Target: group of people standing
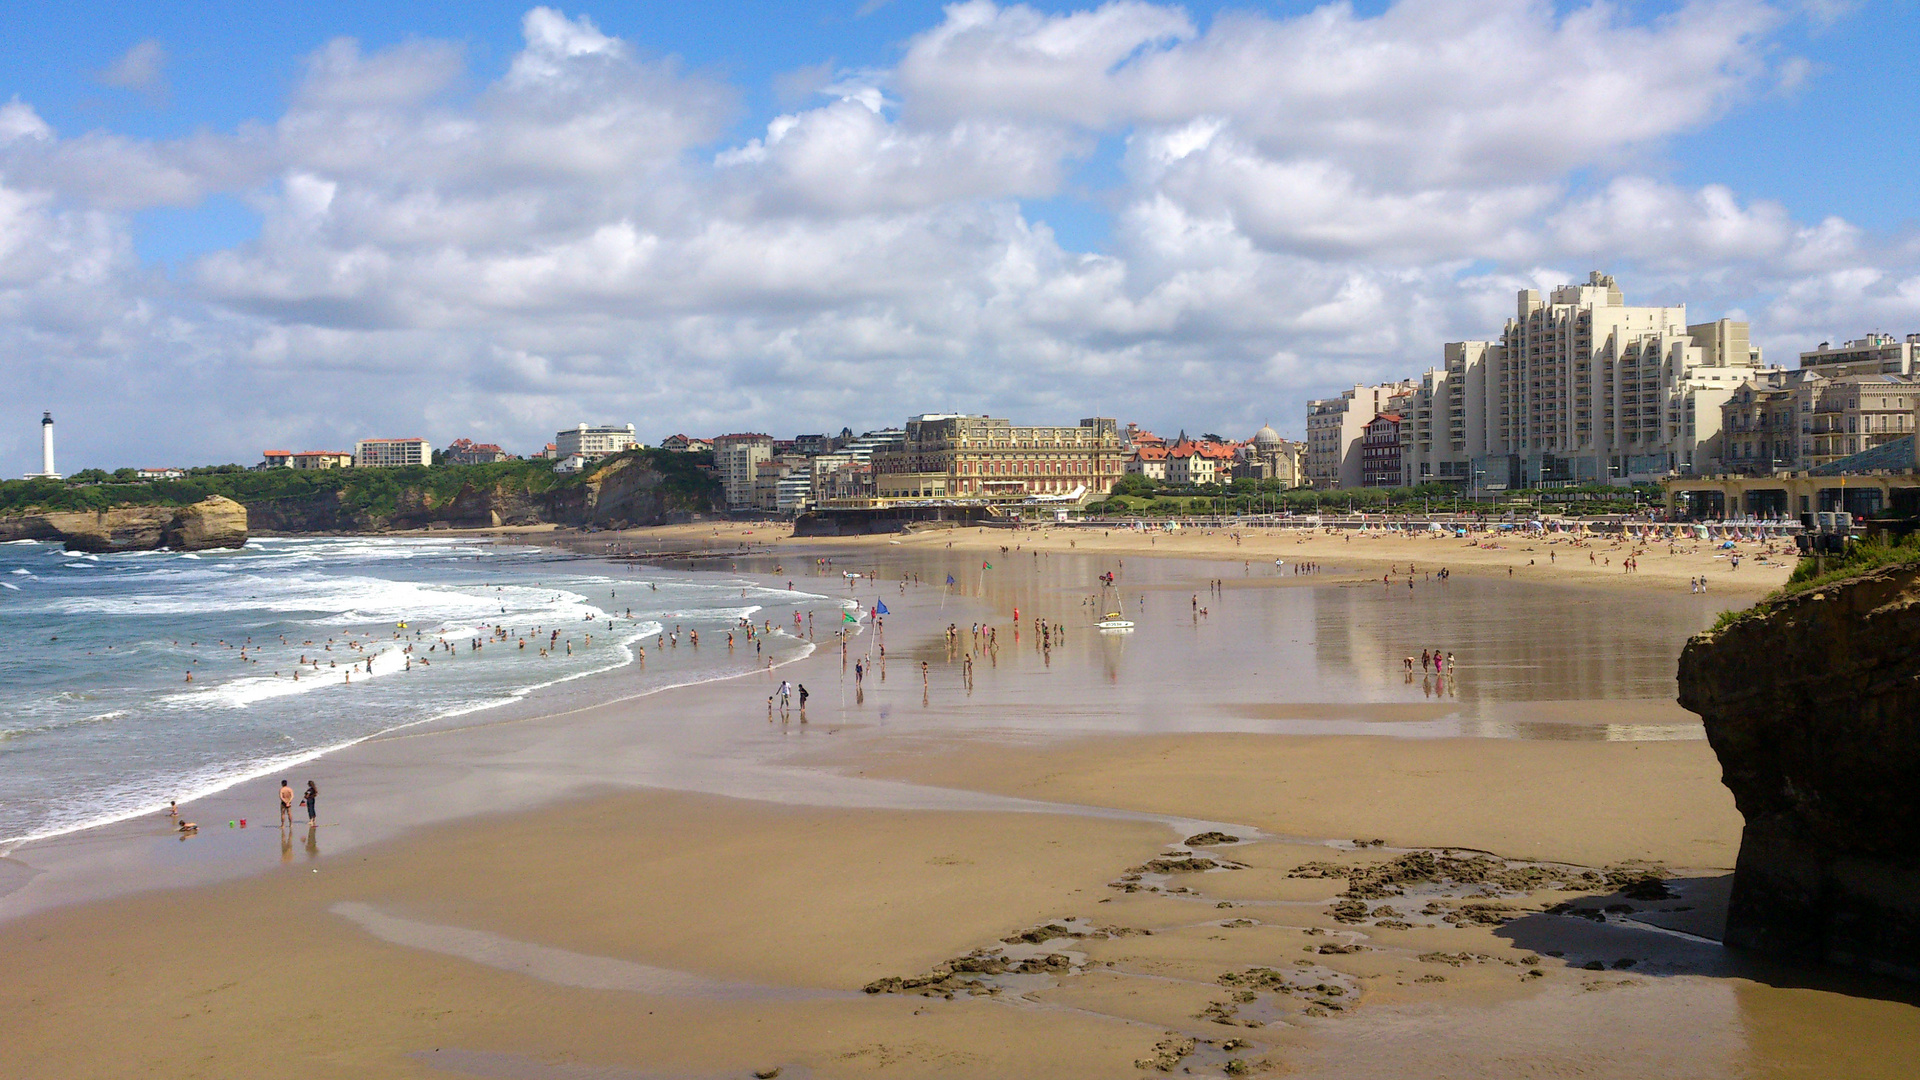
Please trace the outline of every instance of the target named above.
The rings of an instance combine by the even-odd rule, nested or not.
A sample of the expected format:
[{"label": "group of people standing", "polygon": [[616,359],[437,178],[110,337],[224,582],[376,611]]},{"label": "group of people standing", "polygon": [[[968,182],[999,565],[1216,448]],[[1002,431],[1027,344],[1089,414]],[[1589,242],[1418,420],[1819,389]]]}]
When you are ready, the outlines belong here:
[{"label": "group of people standing", "polygon": [[[289,781],[283,779],[279,792],[280,816],[280,825],[287,827],[293,826],[293,808],[295,801],[295,795]],[[316,782],[310,780],[300,801],[306,811],[309,828],[317,825],[317,807],[318,791]]]}]

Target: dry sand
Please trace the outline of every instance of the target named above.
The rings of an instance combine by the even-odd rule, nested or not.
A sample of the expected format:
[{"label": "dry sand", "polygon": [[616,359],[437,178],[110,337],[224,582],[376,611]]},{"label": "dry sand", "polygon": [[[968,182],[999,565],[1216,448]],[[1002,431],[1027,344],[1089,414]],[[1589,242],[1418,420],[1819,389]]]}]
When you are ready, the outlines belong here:
[{"label": "dry sand", "polygon": [[[762,690],[710,683],[564,717],[366,744],[342,760],[377,779],[386,812],[488,786],[511,769],[579,780],[395,835],[352,823],[229,880],[39,910],[0,923],[2,1076],[250,1076],[281,1069],[316,1075],[562,1078],[809,1076],[1107,1077],[1226,1072],[1314,1076],[1905,1076],[1920,1040],[1920,1009],[1894,985],[1756,965],[1711,944],[1740,825],[1704,742],[1656,734],[1686,721],[1646,691],[1639,645],[1540,694],[1503,672],[1531,643],[1480,646],[1457,699],[1428,699],[1394,679],[1354,683],[1351,700],[1326,700],[1315,683],[1277,704],[1235,642],[1270,639],[1267,601],[1302,582],[1275,575],[1214,600],[1218,620],[1158,618],[1112,667],[1111,643],[1077,630],[1056,655],[1010,639],[1011,605],[1069,624],[1079,595],[1031,562],[1028,576],[987,578],[965,599],[918,589],[888,596],[892,674],[849,697],[834,648],[778,672],[817,687],[812,723],[770,723],[737,704]],[[1104,557],[1316,558],[1361,573],[1408,558],[1500,579],[1522,549],[1461,549],[1456,542],[1270,538],[1101,538],[1053,532],[831,542],[808,550],[935,571],[949,559],[1039,542],[1069,581]],[[1602,883],[1585,889],[1409,886],[1355,923],[1335,920],[1345,879],[1294,875],[1306,863],[1366,867],[1431,847],[1553,863],[1552,874],[1657,863],[1676,896],[1638,900]],[[1380,661],[1399,645],[1333,631],[1390,618],[1401,598],[1364,590],[1312,592],[1318,629],[1303,653],[1333,671]],[[1638,577],[1535,563],[1532,576],[1643,594],[1707,569],[1719,591],[1764,589],[1768,575],[1649,554]],[[873,979],[929,975],[941,961],[995,948],[1046,973],[1000,976],[997,994],[936,982],[922,994],[860,993]],[[1545,738],[1408,738],[1417,725],[1475,710],[1540,716]],[[955,619],[996,623],[1008,640],[967,691],[936,630]],[[1231,561],[1129,567],[1160,611]],[[800,545],[757,529],[693,526],[623,542]],[[1558,591],[1427,593],[1420,602],[1479,611]],[[1215,822],[1250,842],[1179,848],[1181,832],[1160,817]],[[1621,601],[1659,628],[1711,616],[1652,595]],[[1180,668],[1175,707],[1136,674],[1155,655]],[[1239,869],[1157,873],[1152,860],[1185,850]],[[1004,945],[1002,939],[1051,923],[1083,936]],[[112,849],[196,850],[150,831]],[[1093,722],[1117,709],[1149,720],[1135,736]],[[1338,720],[1368,734],[1280,734]],[[1460,917],[1470,904],[1508,905],[1491,918]],[[1542,911],[1569,902],[1588,916]]]}]

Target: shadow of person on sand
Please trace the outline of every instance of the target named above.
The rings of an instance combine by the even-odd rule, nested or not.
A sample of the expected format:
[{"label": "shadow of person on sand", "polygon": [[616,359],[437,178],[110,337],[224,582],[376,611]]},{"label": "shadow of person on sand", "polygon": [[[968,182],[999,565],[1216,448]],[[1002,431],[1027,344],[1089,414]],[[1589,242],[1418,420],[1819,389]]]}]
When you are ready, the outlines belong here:
[{"label": "shadow of person on sand", "polygon": [[1636,887],[1564,902],[1546,911],[1523,915],[1494,930],[1495,936],[1570,968],[1656,978],[1684,975],[1747,980],[1780,989],[1800,989],[1920,1005],[1920,985],[1834,967],[1794,964],[1721,944],[1733,875],[1729,874],[1664,879],[1667,897]]}]

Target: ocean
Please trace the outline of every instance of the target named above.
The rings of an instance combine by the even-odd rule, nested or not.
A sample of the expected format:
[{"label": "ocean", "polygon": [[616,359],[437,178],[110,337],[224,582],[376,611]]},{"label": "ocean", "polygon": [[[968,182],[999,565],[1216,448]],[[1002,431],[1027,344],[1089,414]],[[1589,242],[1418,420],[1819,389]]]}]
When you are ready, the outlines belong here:
[{"label": "ocean", "polygon": [[[544,548],[441,539],[261,538],[234,552],[75,555],[38,541],[0,545],[0,847],[150,813],[244,781],[288,771],[331,750],[412,725],[475,723],[722,678],[804,655],[814,647],[795,626],[796,611],[824,618],[823,634],[838,624],[841,601],[812,593],[769,588],[729,573],[618,565]],[[747,641],[741,619],[774,626]]]}]

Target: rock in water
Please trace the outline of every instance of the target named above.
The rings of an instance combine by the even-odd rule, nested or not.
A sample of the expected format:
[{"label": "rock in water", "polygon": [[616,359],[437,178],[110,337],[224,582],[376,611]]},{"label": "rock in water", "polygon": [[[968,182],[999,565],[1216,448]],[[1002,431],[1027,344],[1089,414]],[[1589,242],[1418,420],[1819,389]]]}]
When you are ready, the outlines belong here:
[{"label": "rock in water", "polygon": [[214,495],[200,502],[180,509],[164,533],[163,541],[165,546],[177,551],[196,551],[217,548],[236,548],[244,546],[248,537],[248,512],[242,504],[223,496]]},{"label": "rock in water", "polygon": [[1726,943],[1787,958],[1817,960],[1920,981],[1920,564],[1884,568],[1832,586],[1775,601],[1688,642],[1679,661],[1679,703],[1704,717],[1706,732],[1745,822],[1728,916]]}]

